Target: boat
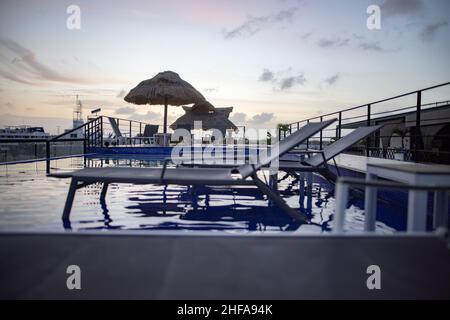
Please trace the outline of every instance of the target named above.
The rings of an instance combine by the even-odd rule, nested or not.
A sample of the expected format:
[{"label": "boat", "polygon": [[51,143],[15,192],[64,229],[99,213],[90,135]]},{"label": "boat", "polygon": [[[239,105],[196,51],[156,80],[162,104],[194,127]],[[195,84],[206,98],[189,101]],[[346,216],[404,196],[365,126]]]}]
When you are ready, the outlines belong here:
[{"label": "boat", "polygon": [[22,125],[20,126],[8,126],[0,130],[0,139],[45,139],[49,137],[49,134],[45,132],[44,127],[37,127],[26,125]]}]

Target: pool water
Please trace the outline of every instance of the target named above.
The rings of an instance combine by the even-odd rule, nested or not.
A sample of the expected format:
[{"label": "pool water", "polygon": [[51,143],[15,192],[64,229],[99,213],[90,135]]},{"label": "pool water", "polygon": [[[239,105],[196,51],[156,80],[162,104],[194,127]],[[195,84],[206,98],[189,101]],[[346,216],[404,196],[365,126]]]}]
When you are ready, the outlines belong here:
[{"label": "pool water", "polygon": [[[279,183],[279,192],[290,206],[307,213],[311,219],[311,224],[303,225],[294,222],[282,211],[269,203],[257,189],[251,186],[227,187],[200,187],[194,192],[185,186],[171,185],[166,186],[150,185],[110,184],[105,203],[99,201],[102,184],[95,184],[78,190],[76,194],[69,225],[64,226],[61,220],[61,215],[71,179],[59,179],[45,176],[45,162],[34,163],[0,166],[0,230],[20,230],[53,231],[68,228],[79,231],[84,230],[177,230],[181,232],[190,232],[201,231],[237,233],[276,233],[285,232],[307,234],[315,234],[329,232],[333,226],[333,218],[334,210],[333,185],[321,179],[315,179],[313,187],[313,195],[308,208],[308,199],[299,199],[299,185],[291,177]],[[51,161],[52,172],[77,169],[85,167],[125,166],[148,167],[162,166],[163,157],[122,157],[93,156]],[[346,228],[352,231],[362,231],[364,223],[364,211],[352,204],[346,215]],[[391,233],[395,231],[395,225],[391,225],[387,222],[377,222],[377,233]],[[279,178],[284,175],[280,171]]]}]

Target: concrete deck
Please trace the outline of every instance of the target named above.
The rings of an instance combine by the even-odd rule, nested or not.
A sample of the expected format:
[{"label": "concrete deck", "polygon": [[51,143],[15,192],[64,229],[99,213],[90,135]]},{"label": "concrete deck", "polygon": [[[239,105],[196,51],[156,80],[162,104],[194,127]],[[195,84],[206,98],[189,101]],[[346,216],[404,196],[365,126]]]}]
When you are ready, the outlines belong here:
[{"label": "concrete deck", "polygon": [[[450,299],[450,252],[447,239],[433,235],[359,236],[250,236],[214,235],[162,233],[158,234],[113,232],[103,233],[90,233],[0,234],[0,254],[2,258],[0,277],[0,299],[119,299],[343,299]],[[71,265],[78,265],[81,269],[81,290],[68,290],[66,286],[68,275],[65,270]],[[368,290],[366,283],[368,278],[367,269],[371,264],[381,267],[381,290]]]},{"label": "concrete deck", "polygon": [[[346,154],[341,154],[335,157],[337,165],[341,168],[365,174],[367,168],[367,164],[400,164],[404,162],[395,160],[379,158],[354,155]],[[332,160],[328,164],[333,165],[334,164]]]}]

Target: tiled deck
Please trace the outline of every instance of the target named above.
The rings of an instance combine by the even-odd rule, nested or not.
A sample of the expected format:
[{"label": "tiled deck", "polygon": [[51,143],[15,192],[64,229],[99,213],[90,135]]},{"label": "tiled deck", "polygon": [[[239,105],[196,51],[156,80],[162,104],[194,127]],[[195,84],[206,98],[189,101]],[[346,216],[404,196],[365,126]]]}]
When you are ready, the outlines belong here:
[{"label": "tiled deck", "polygon": [[[335,157],[337,165],[341,168],[346,169],[365,174],[366,172],[367,164],[371,163],[372,164],[398,164],[402,161],[386,159],[369,157],[355,155],[345,154],[341,154]],[[333,161],[329,161],[330,165],[334,165]]]}]

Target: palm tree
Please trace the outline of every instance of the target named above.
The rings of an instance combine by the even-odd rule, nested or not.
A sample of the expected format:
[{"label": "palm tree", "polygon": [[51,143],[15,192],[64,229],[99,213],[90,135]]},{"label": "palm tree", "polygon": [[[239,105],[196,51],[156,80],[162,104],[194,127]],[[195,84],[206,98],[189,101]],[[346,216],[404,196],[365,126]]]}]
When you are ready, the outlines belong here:
[{"label": "palm tree", "polygon": [[284,137],[286,136],[286,132],[290,131],[290,127],[289,124],[283,124],[279,123],[277,126],[278,131],[281,138],[281,134],[282,132]]},{"label": "palm tree", "polygon": [[405,148],[405,141],[406,135],[407,135],[409,131],[408,129],[403,129],[397,128],[392,131],[392,135],[394,135],[394,134],[400,137],[401,137],[402,150],[406,149]]}]

